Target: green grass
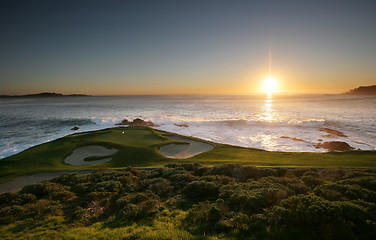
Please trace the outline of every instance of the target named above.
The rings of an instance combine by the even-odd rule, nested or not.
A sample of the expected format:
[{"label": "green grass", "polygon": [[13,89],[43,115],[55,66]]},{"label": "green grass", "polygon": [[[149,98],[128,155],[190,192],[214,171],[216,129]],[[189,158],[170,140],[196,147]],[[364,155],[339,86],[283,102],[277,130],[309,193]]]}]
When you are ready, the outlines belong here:
[{"label": "green grass", "polygon": [[[167,158],[161,155],[158,150],[160,146],[170,143],[182,143],[168,138],[168,135],[178,135],[176,134],[160,131],[145,127],[133,127],[127,128],[120,127],[90,132],[82,135],[76,134],[71,135],[46,143],[33,147],[15,155],[5,158],[0,161],[0,181],[5,181],[16,177],[35,173],[44,172],[71,170],[94,169],[100,165],[72,166],[64,163],[64,159],[68,156],[78,147],[95,144],[111,148],[116,147],[119,151],[113,155],[112,161],[102,164],[109,168],[120,168],[129,166],[141,168],[151,168],[160,167],[172,162],[180,162],[184,163],[195,162],[207,165],[212,165],[226,163],[238,163],[247,165],[264,166],[299,167],[335,167],[358,168],[376,168],[376,151],[358,151],[323,153],[303,153],[273,152],[256,149],[239,147],[228,145],[215,143],[211,143],[215,148],[212,150],[198,155],[192,158],[181,160],[176,160]],[[188,137],[189,139],[198,140],[198,139]]]},{"label": "green grass", "polygon": [[106,222],[100,222],[87,226],[71,226],[67,225],[68,221],[62,216],[51,216],[37,222],[33,218],[25,221],[7,225],[0,226],[0,238],[5,239],[47,239],[82,240],[103,239],[174,239],[194,239],[194,237],[187,231],[177,226],[177,223],[181,224],[181,222],[185,216],[186,212],[179,210],[170,211],[166,210],[154,219],[145,221],[142,223],[123,224],[126,226],[118,227],[108,227]]}]

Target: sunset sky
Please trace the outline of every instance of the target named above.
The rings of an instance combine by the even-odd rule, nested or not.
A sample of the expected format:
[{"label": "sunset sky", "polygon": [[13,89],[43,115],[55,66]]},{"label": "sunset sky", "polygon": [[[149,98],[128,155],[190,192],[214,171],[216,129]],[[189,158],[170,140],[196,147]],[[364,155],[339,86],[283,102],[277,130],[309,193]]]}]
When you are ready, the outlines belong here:
[{"label": "sunset sky", "polygon": [[244,94],[260,91],[263,79],[268,76],[270,48],[272,59],[272,75],[278,79],[278,91],[289,93],[338,93],[363,85],[372,85],[376,83],[376,1],[349,1],[345,0],[337,1],[250,1],[208,1],[202,0],[176,1],[33,1],[1,0],[0,5],[0,94],[23,94],[47,91],[65,93],[79,93],[99,95],[146,94]]}]

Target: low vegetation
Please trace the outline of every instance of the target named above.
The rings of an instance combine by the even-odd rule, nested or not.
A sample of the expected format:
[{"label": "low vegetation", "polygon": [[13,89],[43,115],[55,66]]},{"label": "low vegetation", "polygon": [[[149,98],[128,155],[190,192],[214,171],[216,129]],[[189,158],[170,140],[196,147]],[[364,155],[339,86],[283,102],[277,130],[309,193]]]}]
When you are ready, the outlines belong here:
[{"label": "low vegetation", "polygon": [[171,164],[152,170],[143,170],[130,168],[115,170],[102,169],[86,175],[67,174],[51,180],[27,186],[18,192],[0,194],[0,239],[190,239],[373,239],[376,232],[376,170],[355,169],[313,168],[261,168],[234,164],[209,167],[198,164]]}]

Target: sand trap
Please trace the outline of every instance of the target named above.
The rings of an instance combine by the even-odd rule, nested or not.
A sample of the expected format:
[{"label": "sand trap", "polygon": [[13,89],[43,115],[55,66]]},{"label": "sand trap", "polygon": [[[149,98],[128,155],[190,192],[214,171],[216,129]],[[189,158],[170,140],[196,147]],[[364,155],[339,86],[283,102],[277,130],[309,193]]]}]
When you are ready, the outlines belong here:
[{"label": "sand trap", "polygon": [[[115,153],[119,150],[115,148],[113,148],[109,149],[105,147],[98,145],[88,145],[90,146],[79,147],[81,148],[76,148],[71,155],[66,158],[65,158],[64,162],[67,164],[72,165],[88,165],[99,164],[111,161],[113,159],[110,157],[105,158],[107,156]],[[85,158],[89,157],[93,157],[93,156],[97,157],[101,157],[101,156],[105,157],[103,159],[91,161],[84,161]]]},{"label": "sand trap", "polygon": [[169,136],[169,138],[174,140],[187,142],[190,144],[170,144],[163,146],[159,149],[161,154],[169,158],[180,159],[184,159],[192,157],[199,154],[213,149],[214,148],[212,145],[198,141],[190,140],[177,136]]},{"label": "sand trap", "polygon": [[19,177],[15,179],[2,183],[0,183],[0,193],[9,192],[13,192],[21,190],[24,186],[32,184],[41,182],[45,180],[47,180],[60,176],[64,174],[71,174],[76,173],[83,174],[87,174],[93,172],[90,170],[83,170],[79,171],[69,171],[55,172],[41,173],[27,176]]}]

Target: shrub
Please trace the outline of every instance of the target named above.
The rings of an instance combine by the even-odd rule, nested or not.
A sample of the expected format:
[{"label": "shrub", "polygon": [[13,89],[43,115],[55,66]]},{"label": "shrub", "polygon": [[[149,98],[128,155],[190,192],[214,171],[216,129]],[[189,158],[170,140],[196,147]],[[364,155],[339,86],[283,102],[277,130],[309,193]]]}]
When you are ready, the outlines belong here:
[{"label": "shrub", "polygon": [[258,178],[269,176],[279,176],[280,173],[281,175],[281,170],[279,170],[272,168],[261,168],[259,169]]},{"label": "shrub", "polygon": [[142,187],[150,190],[159,196],[164,197],[169,195],[169,194],[172,190],[171,182],[163,178],[154,178],[156,179],[147,180],[143,181],[142,185],[145,187]]},{"label": "shrub", "polygon": [[200,201],[208,199],[208,200],[212,200],[216,199],[219,193],[218,186],[212,182],[200,181],[194,181],[190,183],[184,188],[183,192],[186,197],[191,200]]},{"label": "shrub", "polygon": [[92,184],[85,182],[83,183],[79,183],[77,184],[72,187],[72,191],[78,195],[86,194],[87,193],[91,191],[90,186],[91,188]]},{"label": "shrub", "polygon": [[188,172],[184,173],[181,173],[173,175],[168,178],[170,182],[175,188],[176,189],[180,189],[184,188],[187,184],[193,181],[199,179],[195,176],[194,176]]},{"label": "shrub", "polygon": [[53,192],[50,194],[50,198],[51,200],[60,201],[62,203],[64,203],[77,197],[76,196],[73,192],[72,192],[65,190],[60,190],[62,191],[57,191]]},{"label": "shrub", "polygon": [[53,191],[60,189],[65,189],[59,184],[46,181],[45,182],[28,185],[24,187],[21,191],[21,193],[29,193],[34,195],[39,199],[44,197],[48,197],[46,196]]},{"label": "shrub", "polygon": [[121,182],[112,180],[106,180],[108,181],[103,181],[96,184],[95,186],[95,190],[97,191],[108,192],[115,193],[115,194],[119,192],[120,191],[122,186]]},{"label": "shrub", "polygon": [[319,185],[323,183],[324,181],[321,179],[315,176],[309,175],[305,175],[301,177],[301,178],[306,185],[310,187],[314,187]]},{"label": "shrub", "polygon": [[27,210],[23,207],[19,206],[8,206],[0,208],[0,224],[7,224],[17,220],[21,218],[26,211]]},{"label": "shrub", "polygon": [[357,185],[363,188],[370,189],[368,190],[376,191],[376,176],[362,176],[364,177],[359,177],[351,179],[346,179],[338,182],[338,183],[345,184],[353,185]]},{"label": "shrub", "polygon": [[201,181],[212,182],[217,185],[220,186],[230,184],[235,182],[235,179],[227,176],[221,175],[213,175],[209,176],[204,176],[200,178]]},{"label": "shrub", "polygon": [[194,168],[193,175],[200,177],[206,174],[210,169],[209,167],[199,167],[195,169]]},{"label": "shrub", "polygon": [[260,171],[258,168],[250,166],[243,166],[236,164],[223,164],[225,165],[221,165],[215,166],[205,173],[205,175],[222,175],[234,178],[240,181],[244,181],[251,178],[258,178],[260,175]]},{"label": "shrub", "polygon": [[229,228],[233,227],[230,220],[225,219],[225,215],[228,209],[224,204],[223,200],[219,200],[214,203],[207,202],[201,202],[198,204],[193,205],[188,214],[186,218],[187,223],[193,226],[197,226],[199,231],[206,232],[210,232],[223,231]]},{"label": "shrub", "polygon": [[[365,188],[362,188],[358,185],[354,185],[342,184],[339,183],[344,183],[341,181],[337,183],[329,183],[319,186],[314,189],[315,194],[323,197],[328,199],[329,200],[344,200],[348,199],[351,200],[362,199],[369,202],[375,202],[376,200],[376,195],[374,191],[371,191]],[[340,197],[337,193],[338,198],[332,198],[336,196],[330,196],[330,193],[334,194],[335,192],[339,193],[341,195]]]},{"label": "shrub", "polygon": [[269,181],[261,180],[258,181],[254,180],[249,180],[245,183],[231,184],[224,186],[220,189],[219,197],[225,200],[228,206],[230,206],[232,210],[241,211],[249,214],[262,213],[264,208],[277,204],[283,199],[288,198],[288,189],[284,186],[280,184]]},{"label": "shrub", "polygon": [[297,195],[282,201],[281,206],[284,208],[281,208],[274,214],[282,216],[281,220],[287,227],[284,234],[290,234],[292,230],[297,238],[302,237],[306,239],[331,239],[335,238],[348,239],[353,239],[360,234],[360,229],[368,228],[367,232],[362,239],[372,239],[367,235],[371,232],[368,230],[376,231],[376,226],[374,223],[374,217],[372,217],[372,221],[367,220],[371,217],[363,207],[349,202],[332,202],[313,195]]},{"label": "shrub", "polygon": [[137,204],[141,202],[144,202],[151,199],[155,199],[158,200],[158,196],[153,193],[153,192],[149,190],[145,192],[132,193],[128,194],[126,194],[121,196],[117,199],[116,204],[119,208],[124,208],[129,204]]},{"label": "shrub", "polygon": [[12,204],[15,205],[24,205],[28,204],[33,203],[36,201],[36,196],[32,195],[34,194],[26,193],[28,194],[18,194],[16,198],[13,200]]},{"label": "shrub", "polygon": [[297,177],[301,177],[304,173],[311,171],[315,170],[314,169],[304,168],[294,168],[296,169],[289,170],[289,174],[290,173],[295,176]]},{"label": "shrub", "polygon": [[126,218],[127,218],[132,221],[141,219],[145,217],[150,217],[156,213],[160,205],[159,201],[155,199],[150,199],[148,200],[139,202],[136,204],[132,204],[134,203],[127,204],[122,208],[121,215]]},{"label": "shrub", "polygon": [[54,215],[61,215],[62,213],[61,209],[61,205],[58,203],[57,202],[45,199],[41,199],[39,200],[30,206],[30,210],[29,214],[32,216],[44,216],[49,214]]},{"label": "shrub", "polygon": [[325,180],[336,181],[337,181],[343,178],[345,174],[345,170],[341,169],[324,169],[321,173],[321,177],[325,179]]},{"label": "shrub", "polygon": [[65,174],[51,180],[51,182],[59,183],[59,184],[67,186],[73,186],[80,183],[83,184],[81,183],[89,182],[89,174],[80,174],[75,173],[71,174]]},{"label": "shrub", "polygon": [[262,211],[267,205],[266,197],[266,193],[261,189],[250,190],[240,189],[234,189],[230,192],[225,192],[220,194],[219,197],[224,199],[226,202],[228,206],[229,206],[234,210],[243,211],[247,213],[257,213]]},{"label": "shrub", "polygon": [[288,188],[284,190],[287,192],[288,192],[289,195],[298,194],[304,194],[311,190],[310,189],[310,188],[304,184],[304,182],[300,179],[294,176],[290,177],[281,177],[269,176],[261,179],[262,180],[277,183],[284,185],[284,186]]},{"label": "shrub", "polygon": [[110,192],[101,192],[93,191],[95,192],[90,192],[92,193],[87,194],[87,198],[89,202],[92,201],[104,201],[111,198],[114,194]]},{"label": "shrub", "polygon": [[8,192],[0,194],[0,205],[8,204],[12,202],[13,202],[13,201],[17,195],[17,193],[13,192]]}]

